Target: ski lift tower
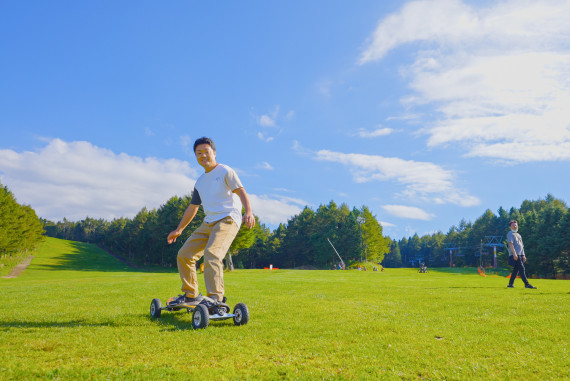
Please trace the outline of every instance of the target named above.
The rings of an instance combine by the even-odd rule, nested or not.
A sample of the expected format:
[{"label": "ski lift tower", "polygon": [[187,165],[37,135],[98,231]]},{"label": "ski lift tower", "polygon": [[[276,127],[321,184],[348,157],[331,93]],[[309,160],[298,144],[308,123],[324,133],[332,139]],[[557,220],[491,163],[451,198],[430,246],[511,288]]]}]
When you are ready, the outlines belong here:
[{"label": "ski lift tower", "polygon": [[493,247],[493,267],[497,269],[497,263],[496,248],[499,246],[503,246],[502,242],[502,236],[485,236],[486,243],[485,246],[492,247]]},{"label": "ski lift tower", "polygon": [[461,248],[454,243],[447,243],[445,248],[443,249],[448,250],[449,250],[449,267],[453,267],[453,252],[454,250],[457,251]]}]

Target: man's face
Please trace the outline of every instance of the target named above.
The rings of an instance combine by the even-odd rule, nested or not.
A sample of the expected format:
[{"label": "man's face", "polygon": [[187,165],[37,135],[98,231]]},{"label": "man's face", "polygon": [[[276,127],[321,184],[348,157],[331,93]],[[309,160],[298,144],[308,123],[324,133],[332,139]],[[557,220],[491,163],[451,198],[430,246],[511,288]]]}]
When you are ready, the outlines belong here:
[{"label": "man's face", "polygon": [[518,231],[518,223],[516,222],[512,222],[510,226],[511,230],[516,231]]},{"label": "man's face", "polygon": [[198,163],[207,171],[211,169],[216,166],[216,154],[209,144],[201,144],[196,147],[195,153]]}]

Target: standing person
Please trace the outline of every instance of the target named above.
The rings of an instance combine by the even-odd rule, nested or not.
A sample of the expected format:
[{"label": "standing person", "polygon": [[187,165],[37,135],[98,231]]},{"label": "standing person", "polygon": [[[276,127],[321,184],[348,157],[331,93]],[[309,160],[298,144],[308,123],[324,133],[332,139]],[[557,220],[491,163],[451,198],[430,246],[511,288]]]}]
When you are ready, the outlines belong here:
[{"label": "standing person", "polygon": [[513,284],[518,273],[525,284],[525,288],[537,289],[529,283],[526,276],[524,264],[526,260],[522,238],[518,231],[518,223],[515,219],[509,222],[510,229],[511,229],[507,235],[507,242],[509,250],[509,264],[514,267],[507,287],[514,288]]},{"label": "standing person", "polygon": [[[177,228],[168,235],[167,242],[173,244],[197,213],[202,204],[205,214],[204,222],[190,236],[179,251],[177,257],[177,263],[182,285],[182,295],[169,299],[169,304],[186,305],[197,305],[204,299],[198,290],[198,283],[196,273],[196,262],[204,255],[204,277],[208,297],[216,301],[224,301],[223,259],[238,232],[242,222],[249,228],[254,228],[255,220],[248,196],[235,171],[227,165],[217,163],[215,143],[209,138],[203,137],[195,141],[194,150],[198,163],[206,170],[196,181],[191,200]],[[242,205],[246,212],[242,218]]]}]

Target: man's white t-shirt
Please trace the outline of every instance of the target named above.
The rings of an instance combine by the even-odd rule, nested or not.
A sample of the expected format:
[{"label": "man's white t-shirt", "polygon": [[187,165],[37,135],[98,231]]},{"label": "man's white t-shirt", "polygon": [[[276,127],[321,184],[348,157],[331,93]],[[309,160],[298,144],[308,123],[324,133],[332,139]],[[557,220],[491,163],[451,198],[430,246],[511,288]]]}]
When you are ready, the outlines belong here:
[{"label": "man's white t-shirt", "polygon": [[191,204],[203,206],[205,214],[204,222],[211,223],[218,221],[229,216],[240,226],[242,221],[242,205],[240,199],[233,191],[243,186],[239,178],[234,170],[228,166],[223,164],[218,164],[212,171],[202,174],[196,182],[192,197]]}]

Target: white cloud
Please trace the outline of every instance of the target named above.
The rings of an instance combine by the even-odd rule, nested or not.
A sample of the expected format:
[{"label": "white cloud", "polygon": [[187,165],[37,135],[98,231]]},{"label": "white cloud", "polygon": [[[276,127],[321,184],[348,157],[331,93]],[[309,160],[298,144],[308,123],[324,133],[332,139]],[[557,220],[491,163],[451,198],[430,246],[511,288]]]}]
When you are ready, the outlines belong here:
[{"label": "white cloud", "polygon": [[386,121],[397,120],[402,120],[406,121],[407,120],[411,121],[419,119],[422,116],[415,114],[405,114],[407,115],[397,116],[391,116],[386,118]]},{"label": "white cloud", "polygon": [[273,170],[274,168],[267,162],[263,162],[257,165],[258,168],[266,170]]},{"label": "white cloud", "polygon": [[275,125],[275,120],[268,115],[264,114],[266,115],[262,115],[259,119],[259,125],[263,127],[274,127]]},{"label": "white cloud", "polygon": [[473,29],[473,21],[469,14],[469,8],[460,1],[452,0],[432,0],[428,1],[416,1],[405,4],[401,11],[393,14],[380,21],[372,37],[368,47],[360,56],[359,63],[362,64],[383,58],[389,51],[403,44],[419,41],[446,37],[453,38],[457,32]]},{"label": "white cloud", "polygon": [[419,208],[410,206],[400,205],[383,205],[382,208],[388,213],[394,216],[402,218],[411,219],[424,220],[426,221],[432,219],[434,216],[430,214]]},{"label": "white cloud", "polygon": [[282,133],[283,129],[278,122],[284,120],[289,121],[295,118],[295,114],[294,110],[291,110],[284,115],[285,116],[280,116],[280,107],[278,104],[274,109],[274,110],[266,113],[260,116],[256,115],[256,113],[252,113],[257,125],[261,127],[261,130],[257,132],[257,137],[261,140],[265,142],[269,142],[275,140],[276,137]]},{"label": "white cloud", "polygon": [[469,195],[466,191],[456,188],[454,184],[454,174],[450,171],[446,170],[435,164],[428,162],[419,162],[411,160],[405,160],[398,158],[389,158],[376,155],[370,155],[350,153],[350,154],[321,150],[316,153],[315,157],[319,160],[341,163],[348,166],[356,182],[361,183],[377,180],[382,181],[395,181],[405,186],[401,194],[413,199],[420,199],[440,204],[449,203],[467,207],[476,205],[480,202],[477,197]]},{"label": "white cloud", "polygon": [[391,50],[414,41],[417,48],[413,63],[401,70],[414,93],[402,100],[407,106],[432,104],[441,115],[422,131],[429,136],[427,145],[434,147],[459,143],[465,146],[466,156],[485,157],[514,162],[570,160],[570,46],[567,39],[570,34],[570,0],[525,1],[515,0],[501,2],[486,8],[471,7],[458,0],[411,1],[399,11],[381,20],[359,62],[363,64],[383,58]]},{"label": "white cloud", "polygon": [[260,195],[260,196],[250,194],[249,195],[253,210],[255,215],[259,216],[261,222],[276,226],[281,223],[286,223],[289,218],[300,213],[305,205],[308,205],[302,200],[288,197]]},{"label": "white cloud", "polygon": [[54,139],[38,152],[24,152],[20,153],[10,150],[0,150],[0,166],[2,174],[2,181],[18,198],[19,202],[31,205],[40,217],[55,220],[60,220],[65,217],[71,220],[79,220],[87,217],[111,219],[119,217],[132,217],[144,207],[153,208],[159,206],[173,196],[189,194],[193,188],[197,172],[186,162],[172,159],[142,158],[123,154],[116,154],[111,151],[82,141],[70,142]]},{"label": "white cloud", "polygon": [[[190,193],[199,174],[188,162],[172,159],[142,158],[123,153],[119,154],[84,141],[66,142],[59,139],[55,139],[48,142],[47,146],[37,152],[16,152],[8,149],[0,150],[0,180],[18,197],[18,202],[31,205],[40,217],[56,221],[66,218],[73,221],[80,220],[86,217],[109,219],[122,217],[133,218],[144,206],[150,209],[158,207],[174,195],[183,196]],[[288,197],[249,194],[255,213],[263,223],[277,225],[301,211],[301,207],[307,204],[304,200]]]},{"label": "white cloud", "polygon": [[356,133],[356,135],[362,138],[374,138],[376,137],[389,135],[393,133],[394,131],[393,129],[389,128],[381,127],[381,126],[375,129],[376,130],[369,131],[365,129],[359,129]]},{"label": "white cloud", "polygon": [[261,140],[265,142],[270,142],[274,140],[275,138],[271,136],[267,136],[263,133],[262,132],[258,132],[257,135],[257,137]]},{"label": "white cloud", "polygon": [[301,149],[301,145],[300,144],[297,140],[293,140],[291,149],[295,151],[297,151]]},{"label": "white cloud", "polygon": [[292,190],[285,188],[279,187],[277,188],[273,188],[274,191],[280,192],[284,192],[289,193],[293,192]]},{"label": "white cloud", "polygon": [[279,115],[280,107],[281,106],[277,105],[274,110],[262,115],[258,117],[258,124],[263,127],[277,127],[276,122],[277,119]]}]

